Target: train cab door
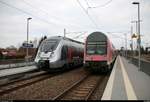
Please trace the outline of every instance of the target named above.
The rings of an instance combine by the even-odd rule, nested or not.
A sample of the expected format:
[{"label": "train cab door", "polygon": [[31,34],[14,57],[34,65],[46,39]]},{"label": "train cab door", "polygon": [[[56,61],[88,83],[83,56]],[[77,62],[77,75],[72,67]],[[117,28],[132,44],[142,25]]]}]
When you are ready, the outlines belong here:
[{"label": "train cab door", "polygon": [[68,48],[67,46],[63,46],[61,52],[61,60],[63,60],[67,61]]},{"label": "train cab door", "polygon": [[63,62],[65,67],[66,68],[64,69],[69,68],[69,65],[67,57],[68,59],[68,47],[67,46],[63,46],[61,52],[61,59]]}]

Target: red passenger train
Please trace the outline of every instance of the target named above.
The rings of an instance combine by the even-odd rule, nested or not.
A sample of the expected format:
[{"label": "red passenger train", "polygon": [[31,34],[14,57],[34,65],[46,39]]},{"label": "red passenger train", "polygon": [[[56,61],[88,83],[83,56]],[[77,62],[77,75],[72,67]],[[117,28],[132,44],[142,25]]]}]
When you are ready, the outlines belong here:
[{"label": "red passenger train", "polygon": [[115,49],[112,43],[111,42],[105,34],[101,32],[94,32],[92,33],[86,38],[84,52],[84,68],[90,71],[101,71],[105,72],[109,71],[112,67],[113,62],[114,62],[116,57],[115,50]]}]

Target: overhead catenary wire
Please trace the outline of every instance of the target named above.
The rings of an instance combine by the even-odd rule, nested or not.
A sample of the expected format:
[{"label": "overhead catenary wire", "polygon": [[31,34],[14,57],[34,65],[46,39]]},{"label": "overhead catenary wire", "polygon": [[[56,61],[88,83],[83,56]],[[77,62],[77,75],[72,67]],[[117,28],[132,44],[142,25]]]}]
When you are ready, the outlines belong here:
[{"label": "overhead catenary wire", "polygon": [[104,4],[97,6],[93,7],[95,6],[92,7],[92,6],[87,7],[90,8],[95,8],[104,7],[111,3],[113,1],[111,0],[110,0]]},{"label": "overhead catenary wire", "polygon": [[89,8],[90,6],[88,2],[88,0],[85,0],[86,3]]},{"label": "overhead catenary wire", "polygon": [[[51,21],[49,21],[38,16],[33,14],[21,9],[14,6],[3,1],[0,1],[0,3],[4,5],[17,10],[23,13],[31,16],[37,19],[50,25],[54,25],[59,26],[59,25]],[[72,26],[84,27],[86,26],[73,25],[72,23]],[[33,8],[37,9],[34,7],[33,7]],[[30,6],[32,6],[31,4]],[[28,3],[28,5],[29,5],[29,4]]]},{"label": "overhead catenary wire", "polygon": [[[123,39],[123,40],[127,38],[123,37],[122,37],[118,35],[114,34],[111,33],[113,32],[106,32],[108,33],[115,37],[120,38],[118,39]],[[127,39],[128,43],[129,42],[131,41]]]},{"label": "overhead catenary wire", "polygon": [[68,32],[65,34],[80,34],[75,36],[71,39],[76,39],[82,36],[88,32],[86,31],[81,31],[79,32]]},{"label": "overhead catenary wire", "polygon": [[111,35],[121,39],[125,39],[125,38],[112,33],[113,32],[107,32],[108,34],[112,34]]},{"label": "overhead catenary wire", "polygon": [[[104,7],[108,5],[108,4],[112,2],[112,0],[110,0],[107,2],[105,4],[93,7],[91,6],[90,5],[88,1],[89,0],[85,0],[86,3],[88,7],[87,10],[89,8],[93,8]],[[111,35],[115,36],[116,37],[122,39],[126,39],[123,37],[121,37],[111,33]],[[88,14],[88,13],[87,12],[87,14]],[[110,32],[109,31],[109,33],[110,33]]]},{"label": "overhead catenary wire", "polygon": [[86,3],[88,7],[87,6],[87,10],[82,6],[79,0],[77,0],[77,1],[84,11],[94,24],[98,29],[98,26],[97,25],[88,13],[88,9],[91,8],[103,7],[107,5],[113,1],[111,0],[110,0],[107,2],[105,4],[94,7],[90,6],[89,2],[87,1],[89,0],[85,0]]},{"label": "overhead catenary wire", "polygon": [[[28,15],[30,15],[46,23],[51,25],[53,24],[56,25],[55,23],[46,20],[32,14],[31,13],[25,11],[25,10],[23,10],[12,5],[4,2],[6,2],[0,1],[0,3],[2,3],[2,4],[6,5],[12,8],[13,8]],[[79,3],[82,8],[86,12],[86,10],[83,7],[80,2]],[[125,39],[119,36],[114,35],[114,36],[118,37],[118,38]],[[88,15],[88,17],[90,17],[90,15],[86,13]],[[79,0],[77,0],[78,2]],[[96,23],[94,22],[94,23]],[[113,34],[112,34],[113,35]]]},{"label": "overhead catenary wire", "polygon": [[86,33],[88,31],[80,31],[76,32],[68,32],[65,34],[77,33]]},{"label": "overhead catenary wire", "polygon": [[98,30],[99,29],[98,25],[97,25],[90,15],[88,14],[86,10],[82,5],[79,0],[76,0],[77,2],[86,14],[90,20],[95,26]]},{"label": "overhead catenary wire", "polygon": [[83,33],[79,34],[80,35],[73,37],[76,39],[84,35],[84,33]]},{"label": "overhead catenary wire", "polygon": [[[54,18],[58,21],[59,19],[60,22],[64,21],[64,20],[55,16],[51,14],[45,10],[40,8],[38,8],[29,3],[24,0],[21,1],[32,8],[37,9],[35,10],[41,11],[47,15],[48,15]],[[79,25],[73,24],[72,24],[65,22],[65,24],[63,23],[65,25],[67,25],[79,27],[84,27]]]},{"label": "overhead catenary wire", "polygon": [[2,1],[0,1],[0,3],[12,8],[13,8],[25,14],[29,15],[38,19],[39,19],[39,20],[51,25],[53,24],[56,25],[55,23],[51,22],[41,18],[30,13],[25,11],[26,10],[23,10],[12,5],[4,2]]},{"label": "overhead catenary wire", "polygon": [[[127,37],[122,37],[118,35],[114,34],[111,33],[111,32],[107,32],[112,34],[110,35],[113,36],[113,37],[121,39],[122,42],[123,40],[122,45],[125,46],[126,46],[125,49],[126,47],[127,49],[127,45],[130,43],[130,40],[127,39]],[[118,42],[118,44],[121,42],[117,40],[114,40]],[[125,34],[127,35],[126,32]],[[124,40],[125,40],[125,41],[124,42]],[[125,44],[126,45],[124,45],[124,44]],[[127,43],[127,42],[128,42],[128,43]]]}]

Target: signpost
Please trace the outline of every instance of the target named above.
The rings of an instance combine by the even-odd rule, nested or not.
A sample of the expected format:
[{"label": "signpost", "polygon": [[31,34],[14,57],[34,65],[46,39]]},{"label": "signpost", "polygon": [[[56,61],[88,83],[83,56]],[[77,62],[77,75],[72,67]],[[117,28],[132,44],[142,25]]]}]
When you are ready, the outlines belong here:
[{"label": "signpost", "polygon": [[33,48],[33,44],[22,43],[24,44],[22,45],[24,49],[25,48]]}]

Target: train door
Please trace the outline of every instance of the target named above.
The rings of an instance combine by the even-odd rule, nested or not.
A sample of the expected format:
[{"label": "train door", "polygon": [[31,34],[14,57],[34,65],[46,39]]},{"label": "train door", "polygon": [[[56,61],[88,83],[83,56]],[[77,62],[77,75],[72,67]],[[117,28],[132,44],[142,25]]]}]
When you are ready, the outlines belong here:
[{"label": "train door", "polygon": [[64,64],[64,68],[67,69],[65,68],[69,68],[69,65],[67,57],[68,59],[68,47],[67,46],[63,46],[61,52],[61,60]]},{"label": "train door", "polygon": [[63,46],[61,52],[61,60],[63,60],[67,61],[68,48],[67,46]]}]

